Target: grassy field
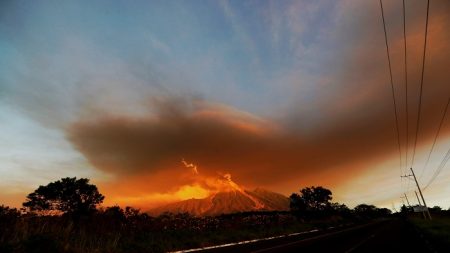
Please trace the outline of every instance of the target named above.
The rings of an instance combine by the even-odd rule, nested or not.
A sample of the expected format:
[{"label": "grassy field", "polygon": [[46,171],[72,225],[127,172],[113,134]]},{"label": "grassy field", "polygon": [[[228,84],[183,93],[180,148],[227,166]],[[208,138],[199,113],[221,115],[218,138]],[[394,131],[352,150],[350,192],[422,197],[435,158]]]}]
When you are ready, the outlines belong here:
[{"label": "grassy field", "polygon": [[265,237],[314,229],[342,223],[342,220],[327,220],[306,222],[298,221],[290,214],[269,213],[265,214],[238,214],[223,216],[198,218],[187,215],[163,215],[156,218],[141,214],[129,217],[120,216],[120,213],[113,213],[103,212],[75,221],[67,217],[50,216],[42,217],[17,217],[0,220],[0,252],[32,252],[36,253],[45,252],[69,252],[73,253],[84,252],[163,252],[175,250],[194,248]]},{"label": "grassy field", "polygon": [[290,212],[286,211],[236,213],[216,216],[198,217],[187,214],[177,214],[165,213],[157,217],[153,217],[136,209],[127,207],[123,209],[117,206],[97,209],[89,213],[79,214],[75,213],[60,215],[40,215],[36,213],[22,213],[14,208],[0,206],[0,253],[38,253],[47,252],[82,253],[163,252],[202,247],[287,234],[325,228],[345,224],[361,222],[390,215],[382,210],[378,212],[362,209],[351,210],[340,207],[319,211]]},{"label": "grassy field", "polygon": [[[415,218],[411,219],[413,223],[437,249],[446,250],[450,249],[450,217],[435,217],[430,221],[419,218]],[[444,252],[446,251],[441,251]]]}]

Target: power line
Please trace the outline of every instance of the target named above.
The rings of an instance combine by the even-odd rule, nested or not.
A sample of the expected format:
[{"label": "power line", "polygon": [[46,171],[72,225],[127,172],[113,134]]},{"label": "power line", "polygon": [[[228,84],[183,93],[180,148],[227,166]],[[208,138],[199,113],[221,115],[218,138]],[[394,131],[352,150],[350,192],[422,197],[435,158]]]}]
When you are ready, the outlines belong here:
[{"label": "power line", "polygon": [[424,188],[423,188],[424,190],[428,188],[434,181],[441,172],[442,170],[445,166],[447,162],[450,158],[450,147],[449,149],[438,167],[432,177]]},{"label": "power line", "polygon": [[384,31],[386,48],[389,67],[390,81],[392,93],[394,109],[394,111],[396,126],[397,137],[398,147],[400,159],[400,174],[402,174],[402,163],[401,146],[400,141],[399,126],[397,110],[395,95],[393,81],[391,63],[387,36],[385,20],[384,15],[382,0],[380,0],[380,5],[381,9],[382,19]]},{"label": "power line", "polygon": [[406,134],[405,163],[405,170],[407,170],[408,166],[408,160],[409,140],[409,124],[408,99],[408,88],[407,59],[407,50],[406,29],[406,15],[405,0],[403,0],[403,26],[404,46],[404,57],[405,77],[405,98],[406,128]]},{"label": "power line", "polygon": [[428,0],[427,3],[426,21],[425,32],[424,47],[423,51],[422,68],[421,77],[420,90],[419,97],[418,112],[417,119],[415,136],[414,147],[412,157],[412,161],[411,163],[413,166],[415,157],[417,142],[419,129],[421,112],[422,96],[423,86],[424,76],[425,64],[426,50],[427,40],[429,12],[429,5],[430,1]]},{"label": "power line", "polygon": [[436,134],[432,145],[429,153],[427,157],[427,159],[423,168],[420,176],[419,179],[423,176],[424,171],[425,171],[427,166],[430,159],[430,157],[433,151],[438,137],[442,126],[446,116],[449,104],[450,104],[450,98],[449,98],[446,106],[444,110],[443,115],[441,120]]}]

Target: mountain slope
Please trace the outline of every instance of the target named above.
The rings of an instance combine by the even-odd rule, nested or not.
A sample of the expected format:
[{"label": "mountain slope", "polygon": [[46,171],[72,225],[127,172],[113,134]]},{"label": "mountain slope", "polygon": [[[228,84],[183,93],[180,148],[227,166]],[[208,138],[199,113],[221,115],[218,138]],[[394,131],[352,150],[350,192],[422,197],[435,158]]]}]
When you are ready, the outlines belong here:
[{"label": "mountain slope", "polygon": [[204,199],[191,199],[169,204],[164,206],[153,209],[149,211],[150,214],[155,216],[165,212],[178,213],[182,213],[187,212],[193,215],[200,216],[211,216],[238,212],[259,211],[281,211],[289,209],[289,199],[283,195],[258,188],[252,191],[243,190],[235,187],[233,190],[218,192]]},{"label": "mountain slope", "polygon": [[289,198],[281,194],[273,192],[260,188],[256,188],[256,189],[252,191],[248,191],[248,193],[258,199],[265,204],[265,207],[270,210],[278,210],[282,211],[285,210],[289,210],[289,205],[290,203]]}]

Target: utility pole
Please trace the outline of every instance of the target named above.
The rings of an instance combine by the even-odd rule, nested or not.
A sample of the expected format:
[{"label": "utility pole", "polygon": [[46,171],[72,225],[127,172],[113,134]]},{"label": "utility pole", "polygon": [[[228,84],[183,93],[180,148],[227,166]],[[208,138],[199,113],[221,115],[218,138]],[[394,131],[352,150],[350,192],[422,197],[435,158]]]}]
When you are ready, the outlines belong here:
[{"label": "utility pole", "polygon": [[417,187],[419,191],[421,197],[427,213],[430,220],[432,220],[432,218],[427,206],[421,190],[412,167],[410,169],[412,173],[414,179]]},{"label": "utility pole", "polygon": [[[403,176],[401,177],[413,177],[419,192],[423,203],[425,207],[426,211],[428,215],[428,217],[430,220],[432,219],[424,198],[421,190],[412,167],[410,169],[412,174]],[[419,202],[420,204],[420,201]]]},{"label": "utility pole", "polygon": [[418,196],[417,191],[414,191],[418,201],[420,207],[421,203],[420,200]]},{"label": "utility pole", "polygon": [[396,214],[398,211],[395,207],[394,203],[392,201],[392,209],[393,209]]},{"label": "utility pole", "polygon": [[[414,190],[417,199],[418,201],[419,206],[421,206],[421,203],[416,190],[415,192]],[[426,219],[426,217],[425,212],[422,211],[423,218]]]},{"label": "utility pole", "polygon": [[407,196],[405,192],[404,194],[404,198],[405,198],[407,203],[410,208],[412,206],[410,204]]}]

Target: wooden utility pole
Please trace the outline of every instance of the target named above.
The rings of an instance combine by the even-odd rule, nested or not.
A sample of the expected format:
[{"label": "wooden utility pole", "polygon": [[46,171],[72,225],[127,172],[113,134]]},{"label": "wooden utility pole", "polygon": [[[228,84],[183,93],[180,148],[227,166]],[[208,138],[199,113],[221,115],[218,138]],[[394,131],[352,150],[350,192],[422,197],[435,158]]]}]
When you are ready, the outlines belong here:
[{"label": "wooden utility pole", "polygon": [[[418,201],[419,206],[421,206],[421,203],[416,190],[415,192],[414,190],[417,199]],[[426,216],[424,211],[422,211],[423,218],[426,219]]]},{"label": "wooden utility pole", "polygon": [[419,205],[420,207],[421,205],[421,203],[417,193],[417,191],[414,191],[418,201]]},{"label": "wooden utility pole", "polygon": [[[430,220],[432,219],[424,198],[420,187],[415,175],[414,170],[413,172],[412,166],[410,169],[412,174],[403,176],[400,177],[413,177],[419,192],[424,206],[427,213],[428,217]],[[418,198],[419,204],[420,207],[420,202]],[[416,195],[417,197],[417,192]]]},{"label": "wooden utility pole", "polygon": [[409,207],[411,207],[411,205],[410,204],[407,196],[405,192],[404,195],[404,196],[406,200]]},{"label": "wooden utility pole", "polygon": [[410,169],[412,173],[412,175],[415,181],[416,185],[418,189],[424,205],[429,219],[432,220],[431,215],[429,211],[424,198],[421,190],[412,167]]}]

